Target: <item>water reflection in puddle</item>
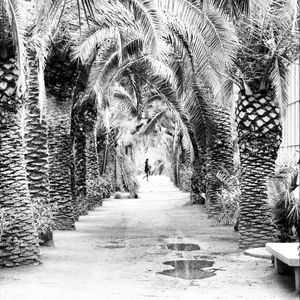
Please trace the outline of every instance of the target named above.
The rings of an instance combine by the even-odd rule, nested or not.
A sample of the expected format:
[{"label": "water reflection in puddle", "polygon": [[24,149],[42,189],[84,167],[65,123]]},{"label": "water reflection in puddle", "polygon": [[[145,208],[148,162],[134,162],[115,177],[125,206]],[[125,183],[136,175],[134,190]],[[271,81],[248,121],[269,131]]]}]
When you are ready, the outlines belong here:
[{"label": "water reflection in puddle", "polygon": [[207,268],[212,267],[214,263],[213,261],[203,260],[178,260],[174,261],[170,261],[164,262],[165,265],[169,265],[173,267],[174,267],[174,269],[170,269],[159,272],[158,274],[174,277],[190,280],[197,279],[203,279],[211,277],[216,275],[215,271],[209,270],[203,270],[203,268]]}]

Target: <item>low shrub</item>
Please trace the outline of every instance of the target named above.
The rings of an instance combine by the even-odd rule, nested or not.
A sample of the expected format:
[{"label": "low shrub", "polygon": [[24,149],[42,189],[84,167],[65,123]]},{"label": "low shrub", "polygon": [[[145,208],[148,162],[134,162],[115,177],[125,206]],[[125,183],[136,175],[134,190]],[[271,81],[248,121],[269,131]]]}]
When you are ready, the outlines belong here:
[{"label": "low shrub", "polygon": [[[278,237],[281,242],[293,242],[300,238],[300,211],[299,188],[297,184],[298,172],[298,168],[295,166],[281,166],[276,170],[274,179],[269,181],[267,185],[268,187],[268,196],[269,204],[273,211],[273,224],[277,227],[278,231]],[[294,192],[298,189],[298,192]]]},{"label": "low shrub", "polygon": [[37,199],[34,203],[31,204],[31,208],[33,213],[33,217],[38,234],[39,238],[39,241],[41,245],[46,245],[51,241],[53,240],[53,236],[52,232],[55,227],[54,217],[55,213],[57,210],[57,204],[55,203],[50,204],[52,203],[45,204],[40,200]]},{"label": "low shrub", "polygon": [[118,191],[116,194],[115,192],[114,198],[117,199],[121,199],[122,197],[122,196]]},{"label": "low shrub", "polygon": [[90,208],[91,208],[95,205],[100,204],[102,203],[102,199],[107,198],[109,198],[111,195],[112,186],[111,181],[105,176],[101,176],[103,177],[99,177],[92,180],[88,180],[86,181],[87,191],[87,197],[90,204]]},{"label": "low shrub", "polygon": [[238,191],[234,191],[226,189],[227,188],[222,188],[221,193],[218,193],[218,204],[221,210],[221,212],[217,221],[222,224],[225,225],[234,225],[237,223],[239,214],[239,197],[240,195]]},{"label": "low shrub", "polygon": [[237,166],[234,173],[231,174],[224,168],[215,175],[222,185],[221,187],[221,191],[218,195],[218,203],[221,212],[217,221],[223,225],[235,225],[235,229],[237,230],[239,213],[240,209],[240,195],[239,176],[240,172],[238,166]]},{"label": "low shrub", "polygon": [[191,180],[193,173],[193,171],[191,167],[186,165],[182,164],[181,168],[179,170],[179,186],[180,190],[184,191],[185,192],[190,192],[191,190]]},{"label": "low shrub", "polygon": [[89,203],[86,196],[82,195],[80,195],[76,200],[76,214],[78,217],[87,214],[89,209]]}]

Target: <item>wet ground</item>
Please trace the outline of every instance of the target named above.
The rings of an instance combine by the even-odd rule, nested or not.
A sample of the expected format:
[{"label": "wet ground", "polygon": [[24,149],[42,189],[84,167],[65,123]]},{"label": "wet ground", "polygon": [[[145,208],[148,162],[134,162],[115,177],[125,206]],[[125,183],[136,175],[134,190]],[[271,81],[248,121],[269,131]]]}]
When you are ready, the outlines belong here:
[{"label": "wet ground", "polygon": [[32,300],[39,299],[48,300],[127,299],[203,299],[207,300],[264,299],[299,299],[294,290],[294,280],[292,276],[282,276],[275,274],[270,260],[255,258],[244,255],[237,247],[238,236],[231,227],[218,226],[207,220],[204,207],[186,205],[189,195],[175,189],[166,177],[151,177],[149,182],[142,181],[140,199],[110,199],[103,202],[103,206],[80,218],[76,232],[55,232],[55,248],[42,248],[42,265],[21,267],[14,269],[0,269],[0,300]]}]

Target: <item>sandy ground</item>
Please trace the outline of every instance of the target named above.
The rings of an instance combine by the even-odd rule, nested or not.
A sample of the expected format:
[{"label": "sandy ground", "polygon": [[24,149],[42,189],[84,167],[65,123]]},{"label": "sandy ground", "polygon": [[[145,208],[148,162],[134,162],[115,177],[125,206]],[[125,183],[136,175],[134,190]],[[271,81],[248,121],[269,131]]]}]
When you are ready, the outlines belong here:
[{"label": "sandy ground", "polygon": [[[142,181],[140,199],[110,199],[105,201],[102,206],[79,219],[76,232],[55,232],[55,248],[41,248],[43,264],[36,266],[28,266],[11,269],[0,269],[0,300],[24,300],[43,299],[48,300],[124,299],[231,299],[299,299],[294,290],[294,277],[276,275],[270,260],[250,257],[242,254],[237,245],[237,235],[232,228],[214,225],[206,218],[204,207],[186,205],[189,199],[188,194],[177,191],[166,177],[150,177],[150,182]],[[174,259],[198,260],[203,259],[213,260],[216,276],[200,280],[187,280],[158,274],[158,272],[173,268],[162,263]],[[201,250],[184,252],[167,249],[167,243],[174,242],[193,242],[200,246]]]}]

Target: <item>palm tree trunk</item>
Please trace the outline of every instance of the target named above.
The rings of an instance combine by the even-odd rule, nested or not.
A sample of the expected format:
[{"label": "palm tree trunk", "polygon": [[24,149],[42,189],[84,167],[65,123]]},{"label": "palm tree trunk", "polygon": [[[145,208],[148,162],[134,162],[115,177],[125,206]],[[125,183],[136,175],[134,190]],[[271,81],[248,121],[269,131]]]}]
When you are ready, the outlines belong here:
[{"label": "palm tree trunk", "polygon": [[213,112],[214,110],[214,119],[216,126],[216,137],[210,148],[208,152],[207,167],[206,204],[206,208],[208,217],[218,218],[221,212],[220,207],[218,203],[218,193],[221,194],[221,182],[216,178],[216,174],[224,168],[228,171],[229,174],[232,174],[234,166],[234,162],[233,160],[234,156],[233,145],[232,130],[231,117],[229,110],[224,107],[214,105]]},{"label": "palm tree trunk", "polygon": [[197,158],[196,156],[192,167],[191,187],[190,202],[196,204],[204,204],[206,199],[202,196],[204,196],[206,191],[206,155],[204,151],[199,147],[199,154]]},{"label": "palm tree trunk", "polygon": [[63,53],[59,50],[62,45],[57,45],[52,50],[51,55],[48,61],[45,71],[45,81],[48,94],[47,105],[49,128],[49,161],[50,171],[49,175],[51,200],[57,204],[57,209],[55,217],[56,228],[60,230],[75,230],[75,204],[73,201],[71,183],[71,164],[72,160],[71,137],[71,121],[72,101],[73,91],[76,85],[77,65],[72,63],[68,53]]},{"label": "palm tree trunk", "polygon": [[35,263],[39,261],[39,253],[38,236],[34,222],[26,175],[24,152],[21,122],[22,100],[16,96],[16,81],[18,72],[15,66],[15,60],[12,58],[0,63],[0,214],[8,221],[8,225],[0,224],[0,266],[4,266],[11,267],[26,264]]},{"label": "palm tree trunk", "polygon": [[266,242],[276,241],[276,231],[271,221],[271,210],[267,204],[267,193],[266,182],[274,176],[275,162],[281,141],[282,132],[279,109],[274,99],[274,94],[272,90],[258,90],[254,94],[247,95],[244,89],[240,91],[238,104],[236,112],[241,164],[241,189],[240,210],[239,227],[240,237],[239,244],[241,248],[265,246]]},{"label": "palm tree trunk", "polygon": [[70,132],[71,138],[72,159],[71,170],[71,183],[72,195],[75,211],[75,218],[79,219],[79,216],[87,214],[88,210],[87,190],[86,181],[86,156],[85,152],[86,146],[86,118],[84,110],[87,108],[77,107],[76,106],[85,95],[86,88],[90,70],[90,66],[83,67],[82,65],[77,65],[77,75],[73,97],[71,117],[71,128]]},{"label": "palm tree trunk", "polygon": [[96,119],[96,113],[93,109],[89,109],[85,115],[86,125],[85,130],[86,128],[85,136],[86,134],[86,146],[85,150],[86,162],[86,174],[87,194],[87,198],[89,205],[89,209],[93,209],[97,204],[102,204],[102,195],[99,191],[99,184],[100,172],[98,152],[96,138],[96,136],[94,132],[94,128]]},{"label": "palm tree trunk", "polygon": [[100,174],[103,175],[105,172],[106,167],[107,163],[107,158],[109,143],[109,133],[103,133],[101,132],[97,137],[97,145],[98,157]]},{"label": "palm tree trunk", "polygon": [[[31,201],[34,203],[41,203],[45,205],[50,203],[49,185],[48,136],[48,127],[43,112],[40,110],[39,95],[40,90],[38,76],[38,65],[37,54],[33,49],[29,49],[27,58],[28,64],[28,87],[26,103],[25,130],[24,141],[25,139],[26,156],[26,167],[28,183]],[[40,240],[42,244],[49,245],[53,245],[53,236],[52,229],[48,228],[47,232],[39,232]]]},{"label": "palm tree trunk", "polygon": [[81,112],[77,113],[73,112],[73,116],[72,120],[74,133],[73,134],[73,140],[72,144],[73,148],[74,173],[73,177],[74,185],[75,201],[76,205],[75,208],[77,217],[83,214],[87,214],[86,195],[87,197],[86,182],[86,157],[85,152],[86,144],[85,127],[84,114]]},{"label": "palm tree trunk", "polygon": [[32,201],[40,201],[43,203],[49,203],[49,174],[48,151],[48,128],[44,116],[41,111],[39,105],[39,92],[38,67],[37,54],[31,49],[28,54],[28,96],[26,100],[26,107],[27,111],[26,116],[25,137],[26,157],[26,166],[29,189]]},{"label": "palm tree trunk", "polygon": [[71,102],[72,102],[71,98],[64,100],[62,104],[54,98],[48,100],[48,102],[52,102],[52,108],[48,110],[51,111],[48,117],[49,119],[49,159],[50,171],[49,175],[50,183],[50,190],[51,200],[57,204],[57,210],[55,214],[55,223],[58,230],[75,230],[75,218],[71,192],[71,149],[70,144]]}]

